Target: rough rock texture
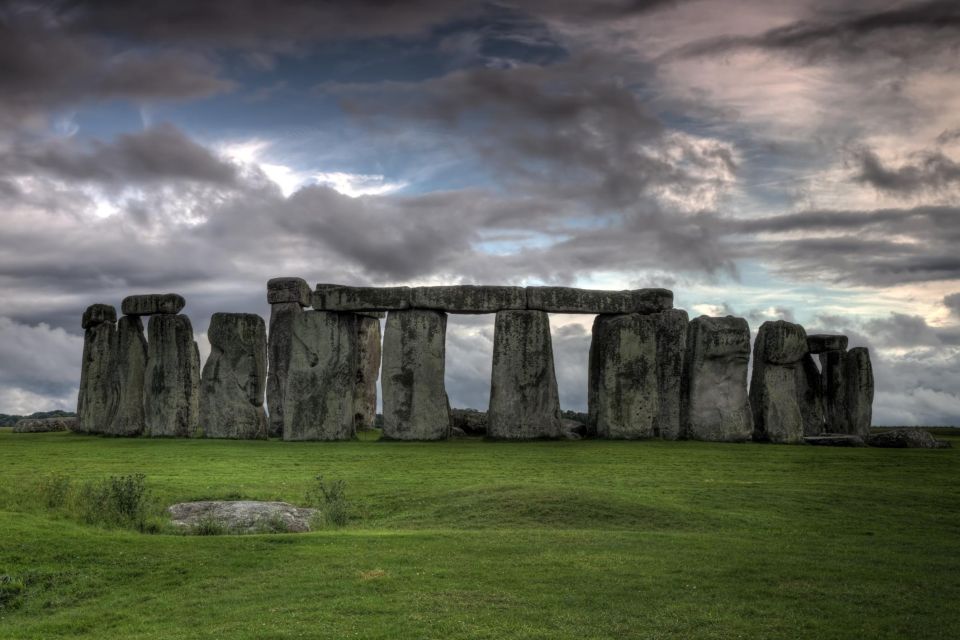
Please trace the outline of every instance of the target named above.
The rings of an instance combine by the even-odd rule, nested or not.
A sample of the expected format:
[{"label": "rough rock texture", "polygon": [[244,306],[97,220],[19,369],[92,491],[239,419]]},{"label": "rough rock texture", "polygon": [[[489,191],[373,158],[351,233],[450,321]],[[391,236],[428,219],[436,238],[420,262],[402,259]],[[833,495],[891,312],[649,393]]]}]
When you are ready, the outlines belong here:
[{"label": "rough rock texture", "polygon": [[57,432],[70,430],[73,431],[77,430],[77,418],[71,417],[53,417],[49,418],[32,419],[27,418],[17,421],[12,430],[15,433],[26,433]]},{"label": "rough rock texture", "polygon": [[686,437],[697,440],[724,441],[745,441],[751,438],[753,429],[752,416],[747,390],[747,368],[750,352],[750,338],[749,327],[745,319],[733,317],[713,317],[701,316],[691,321],[688,328],[683,410]]},{"label": "rough rock texture", "polygon": [[804,420],[800,405],[800,381],[805,379],[802,362],[807,350],[807,336],[802,326],[781,320],[764,322],[760,327],[754,346],[753,369],[749,395],[754,425],[754,441],[795,444],[801,442],[804,435]]},{"label": "rough rock texture", "polygon": [[257,439],[268,438],[267,421],[263,405],[265,388],[267,349],[265,323],[259,315],[243,313],[216,313],[212,316],[208,332],[211,350],[202,372],[200,394],[200,424],[205,438]]},{"label": "rough rock texture", "polygon": [[557,438],[563,436],[548,314],[541,311],[501,311],[496,314],[493,351],[490,405],[488,413],[488,437],[502,439]]},{"label": "rough rock texture", "polygon": [[886,448],[942,448],[940,443],[927,431],[916,428],[903,428],[899,429],[890,429],[867,435],[866,440],[868,446]]},{"label": "rough rock texture", "polygon": [[318,284],[312,297],[312,305],[315,310],[340,311],[384,311],[410,309],[411,291],[410,287],[353,287],[331,284]]},{"label": "rough rock texture", "polygon": [[486,435],[487,431],[487,413],[484,411],[480,411],[472,409],[451,409],[451,425],[464,431],[467,435],[476,436]]},{"label": "rough rock texture", "polygon": [[102,323],[115,323],[117,318],[116,309],[110,305],[100,303],[91,305],[83,312],[81,325],[83,329],[88,329],[93,327]]},{"label": "rough rock texture", "polygon": [[527,309],[558,313],[624,314],[635,313],[656,313],[673,307],[673,294],[670,290],[656,288],[618,291],[596,290],[562,287],[526,287]]},{"label": "rough rock texture", "polygon": [[849,350],[844,357],[844,381],[846,385],[845,395],[849,432],[864,437],[869,435],[872,424],[872,406],[874,395],[874,380],[871,362],[868,349],[861,347]]},{"label": "rough rock texture", "polygon": [[307,307],[311,305],[312,301],[312,292],[307,282],[301,278],[295,277],[277,277],[269,280],[267,284],[267,299],[269,304],[296,303],[303,307]]},{"label": "rough rock texture", "polygon": [[363,314],[358,314],[358,366],[356,380],[354,403],[354,409],[355,429],[360,430],[369,430],[374,428],[377,408],[377,380],[379,376],[381,360],[381,328],[379,319]]},{"label": "rough rock texture", "polygon": [[799,365],[797,385],[797,398],[803,423],[803,436],[816,436],[824,432],[825,424],[824,411],[823,384],[820,371],[811,354],[807,352],[801,360]]},{"label": "rough rock texture", "polygon": [[190,437],[196,435],[199,421],[199,392],[200,378],[198,349],[193,337],[192,325],[186,315],[151,315],[148,326],[148,357],[145,375],[144,393],[145,435],[157,437]]},{"label": "rough rock texture", "polygon": [[103,433],[109,428],[115,416],[119,397],[116,381],[116,325],[108,321],[96,323],[85,330],[77,413],[78,417],[78,433]]},{"label": "rough rock texture", "polygon": [[310,521],[319,510],[299,507],[283,502],[235,501],[201,501],[175,504],[167,508],[174,525],[189,529],[200,527],[218,526],[227,534],[247,533],[278,533],[282,532],[295,533],[310,531]]},{"label": "rough rock texture", "polygon": [[304,312],[298,302],[280,303],[271,305],[268,352],[267,404],[269,412],[268,423],[269,436],[280,437],[283,433],[283,420],[284,400],[292,343],[292,325],[294,317]]},{"label": "rough rock texture", "polygon": [[456,285],[451,286],[415,287],[411,289],[411,307],[436,310],[452,313],[490,313],[502,310],[522,310],[526,308],[526,291],[523,287],[497,286]]},{"label": "rough rock texture", "polygon": [[384,422],[382,438],[398,440],[435,440],[448,438],[450,428],[449,404],[445,388],[445,339],[447,316],[444,312],[416,309],[390,312],[387,318],[383,346],[383,370],[382,381]]},{"label": "rough rock texture", "polygon": [[164,294],[150,294],[129,296],[123,299],[121,305],[122,313],[129,316],[146,316],[160,314],[177,314],[185,307],[185,299],[180,295],[172,293]]},{"label": "rough rock texture", "polygon": [[357,316],[353,314],[321,311],[307,311],[293,316],[291,327],[292,345],[283,404],[283,439],[288,440],[348,440],[355,436],[353,403],[358,359],[357,336]]},{"label": "rough rock texture", "polygon": [[144,406],[145,375],[148,356],[148,345],[144,333],[143,322],[139,316],[122,316],[118,322],[117,329],[116,367],[115,371],[118,394],[118,403],[114,418],[106,432],[112,435],[135,436],[143,433],[145,423]]},{"label": "rough rock texture", "polygon": [[658,392],[656,322],[648,315],[634,314],[598,315],[593,324],[588,375],[589,433],[608,439],[637,439],[654,437],[659,417],[659,396]]},{"label": "rough rock texture", "polygon": [[825,427],[828,432],[852,434],[847,406],[847,384],[845,380],[845,351],[833,350],[819,354],[821,369]]},{"label": "rough rock texture", "polygon": [[682,423],[682,386],[689,319],[686,310],[672,309],[650,316],[656,324],[658,392],[659,410],[658,420],[654,428],[654,435],[663,439],[674,440],[684,437]]},{"label": "rough rock texture", "polygon": [[803,438],[804,442],[811,445],[820,446],[853,447],[863,447],[867,446],[862,437],[856,435],[842,434],[832,434],[826,433],[818,436],[807,436]]},{"label": "rough rock texture", "polygon": [[846,351],[848,344],[848,337],[843,335],[823,334],[813,334],[807,336],[807,344],[809,353],[814,354],[818,354],[830,351]]}]

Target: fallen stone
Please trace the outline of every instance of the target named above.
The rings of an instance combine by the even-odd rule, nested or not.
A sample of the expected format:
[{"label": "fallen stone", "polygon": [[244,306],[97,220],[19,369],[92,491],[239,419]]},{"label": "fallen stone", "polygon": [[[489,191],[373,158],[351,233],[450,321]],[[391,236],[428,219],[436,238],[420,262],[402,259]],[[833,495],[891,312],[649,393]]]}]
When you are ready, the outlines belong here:
[{"label": "fallen stone", "polygon": [[499,439],[523,439],[556,438],[563,436],[549,322],[549,316],[544,311],[500,311],[496,315],[492,367],[490,404],[488,414],[488,437]]},{"label": "fallen stone", "polygon": [[464,431],[467,435],[474,436],[482,436],[487,434],[487,413],[484,411],[480,411],[472,409],[451,409],[451,425]]},{"label": "fallen stone", "polygon": [[807,335],[807,344],[808,352],[812,354],[817,354],[824,353],[828,351],[846,351],[848,344],[848,337],[843,335],[819,334]]},{"label": "fallen stone", "polygon": [[637,313],[645,314],[656,313],[673,307],[673,294],[670,290],[656,288],[618,291],[596,290],[562,287],[533,287],[526,287],[527,309],[558,313],[622,314]]},{"label": "fallen stone", "polygon": [[153,437],[191,437],[197,434],[199,423],[199,392],[200,378],[198,349],[194,340],[191,322],[186,315],[151,315],[148,325],[148,357],[144,380],[144,434]]},{"label": "fallen stone", "polygon": [[207,534],[218,529],[225,534],[289,533],[309,532],[311,519],[318,513],[317,509],[298,507],[285,502],[233,501],[199,501],[174,504],[167,508],[173,525],[187,529],[201,530]]},{"label": "fallen stone", "polygon": [[172,293],[164,294],[150,294],[129,296],[123,299],[121,305],[122,314],[130,316],[146,316],[160,314],[177,314],[185,307],[185,300],[182,296]]},{"label": "fallen stone", "polygon": [[118,322],[117,329],[116,370],[116,383],[119,394],[117,408],[114,418],[105,433],[121,436],[136,436],[143,433],[145,423],[144,402],[145,375],[148,356],[148,345],[144,333],[143,322],[139,316],[122,316]]},{"label": "fallen stone", "polygon": [[268,432],[271,437],[281,437],[283,433],[283,416],[285,392],[292,347],[292,324],[295,316],[304,312],[298,302],[272,304],[269,328],[268,354],[267,405],[269,411],[268,422]]},{"label": "fallen stone", "polygon": [[497,286],[456,285],[451,286],[415,287],[411,289],[411,307],[416,308],[437,310],[451,313],[489,313],[505,310],[522,310],[526,308],[526,291],[523,287]]},{"label": "fallen stone", "polygon": [[377,381],[380,373],[381,355],[381,331],[380,320],[362,313],[357,315],[358,319],[358,366],[356,378],[354,405],[355,429],[360,430],[369,430],[374,428],[377,408]]},{"label": "fallen stone", "polygon": [[689,318],[686,310],[672,309],[651,315],[656,327],[657,355],[657,377],[659,413],[654,429],[654,436],[668,440],[676,440],[683,437],[682,418],[682,384],[684,373],[684,365]]},{"label": "fallen stone", "polygon": [[330,284],[318,284],[312,296],[312,305],[315,310],[338,311],[384,311],[403,310],[411,308],[411,289],[407,287],[352,287]]},{"label": "fallen stone", "polygon": [[449,438],[452,439],[466,438],[467,434],[465,431],[458,427],[451,426],[449,434]]},{"label": "fallen stone", "polygon": [[309,307],[312,303],[312,293],[310,287],[306,281],[301,278],[295,277],[277,277],[269,280],[267,284],[267,299],[269,304],[296,303],[303,307]]},{"label": "fallen stone", "polygon": [[561,418],[561,428],[562,438],[568,440],[582,440],[587,430],[586,424],[576,420],[565,418]]},{"label": "fallen stone", "polygon": [[869,446],[883,448],[945,448],[927,431],[917,428],[900,428],[898,429],[886,429],[868,435],[865,440]]},{"label": "fallen stone", "polygon": [[593,324],[588,373],[588,411],[589,432],[604,439],[638,439],[654,437],[659,415],[659,396],[658,392],[656,322],[648,315],[625,314],[621,315],[598,315]]},{"label": "fallen stone", "polygon": [[800,443],[804,435],[804,420],[800,406],[800,384],[803,374],[802,360],[806,354],[807,345],[806,334],[802,326],[782,320],[764,322],[760,327],[754,346],[753,368],[749,394],[754,426],[753,439],[757,441],[790,444]]},{"label": "fallen stone", "polygon": [[292,347],[284,396],[283,415],[284,421],[283,440],[348,440],[355,437],[353,401],[358,358],[357,337],[357,316],[351,313],[342,313],[313,310],[294,315],[291,325]]},{"label": "fallen stone", "polygon": [[802,441],[810,445],[821,446],[850,447],[863,447],[867,446],[863,438],[857,435],[843,434],[823,434],[816,436],[805,436]]},{"label": "fallen stone", "polygon": [[[111,321],[102,321],[89,326],[85,331],[78,400],[78,433],[102,433],[109,429],[116,413],[119,397],[116,381],[117,342],[115,324]],[[94,315],[109,317],[109,313],[98,311]]]},{"label": "fallen stone", "polygon": [[58,432],[70,430],[75,431],[77,427],[77,418],[71,417],[52,417],[33,419],[29,418],[21,419],[14,424],[12,431],[14,433],[31,433]]},{"label": "fallen stone", "polygon": [[81,324],[83,329],[88,329],[103,323],[115,323],[117,319],[116,310],[113,306],[99,303],[90,306],[84,311]]},{"label": "fallen stone", "polygon": [[869,435],[872,424],[872,405],[874,397],[874,380],[869,352],[865,347],[857,347],[846,352],[843,359],[844,369],[844,381],[846,385],[845,395],[849,432],[865,437]]},{"label": "fallen stone", "polygon": [[747,368],[750,352],[750,335],[748,323],[742,318],[701,316],[691,321],[688,328],[684,402],[686,437],[696,440],[721,441],[747,441],[752,437],[753,421],[747,390]]},{"label": "fallen stone", "polygon": [[382,381],[384,422],[382,438],[393,440],[440,440],[448,437],[450,428],[449,404],[445,388],[445,337],[447,318],[446,313],[430,310],[412,309],[390,312],[387,318],[383,344],[383,368]]},{"label": "fallen stone", "polygon": [[264,439],[268,437],[267,421],[263,405],[265,388],[267,351],[265,323],[259,315],[244,313],[214,313],[207,333],[212,348],[202,371],[199,403],[200,423],[205,438]]}]

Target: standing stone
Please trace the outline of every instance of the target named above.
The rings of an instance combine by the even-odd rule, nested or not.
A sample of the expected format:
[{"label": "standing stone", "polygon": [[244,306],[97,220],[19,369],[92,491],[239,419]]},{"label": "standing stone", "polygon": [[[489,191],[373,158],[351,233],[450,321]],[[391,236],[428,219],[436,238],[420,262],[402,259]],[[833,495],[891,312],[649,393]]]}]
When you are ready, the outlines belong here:
[{"label": "standing stone", "polygon": [[303,307],[307,307],[311,305],[312,292],[307,282],[301,278],[297,277],[281,277],[270,279],[267,284],[267,299],[269,304],[296,303]]},{"label": "standing stone", "polygon": [[354,405],[354,417],[356,430],[369,430],[374,428],[377,406],[377,380],[379,376],[381,359],[381,330],[379,318],[365,315],[358,314],[358,366],[355,390]]},{"label": "standing stone", "polygon": [[496,314],[493,353],[491,391],[488,419],[488,436],[492,438],[510,439],[558,438],[563,435],[548,313],[540,311],[501,311]]},{"label": "standing stone", "polygon": [[847,384],[845,378],[845,361],[846,351],[836,350],[831,350],[819,354],[821,368],[825,423],[827,432],[849,434],[854,433],[850,426],[847,405]]},{"label": "standing stone", "polygon": [[284,397],[283,414],[283,440],[346,440],[355,437],[353,402],[357,368],[357,316],[351,313],[307,311],[293,315],[290,329],[292,345]]},{"label": "standing stone", "polygon": [[667,440],[675,440],[684,437],[682,425],[682,381],[684,376],[686,344],[689,319],[686,310],[674,309],[649,316],[656,323],[657,341],[657,365],[659,408],[659,415],[654,430],[654,435]]},{"label": "standing stone", "polygon": [[821,374],[813,358],[811,353],[806,353],[802,359],[798,371],[797,397],[803,422],[803,432],[806,437],[818,436],[824,432],[824,403]]},{"label": "standing stone", "polygon": [[749,327],[745,319],[731,316],[721,317],[700,316],[689,323],[687,339],[686,374],[684,380],[684,404],[686,437],[696,440],[721,441],[745,441],[751,439],[753,423],[747,389],[747,370],[750,352],[750,336]]},{"label": "standing stone", "polygon": [[145,434],[154,437],[190,437],[196,435],[199,423],[199,392],[200,378],[198,349],[193,337],[192,324],[186,315],[161,314],[151,316],[148,325],[148,357],[145,375],[144,394]]},{"label": "standing stone", "polygon": [[447,314],[439,311],[412,309],[401,311],[391,311],[387,317],[383,348],[383,409],[384,415],[383,438],[398,440],[433,440],[446,439],[450,432],[450,413],[444,378],[445,366],[445,338]]},{"label": "standing stone", "polygon": [[749,395],[754,425],[753,440],[793,444],[801,443],[804,435],[804,421],[800,405],[800,382],[803,377],[802,361],[807,352],[807,336],[803,326],[781,320],[764,322],[760,327],[754,347],[753,371]]},{"label": "standing stone", "polygon": [[269,411],[268,432],[271,437],[279,437],[283,434],[285,394],[292,347],[292,325],[295,317],[303,313],[300,302],[272,303],[269,330],[269,368],[267,382],[267,404]]},{"label": "standing stone", "polygon": [[115,373],[116,359],[116,310],[109,305],[97,304],[89,307],[83,314],[82,323],[85,330],[80,382],[77,411],[78,415],[78,431],[85,433],[102,433],[108,431],[115,416],[119,399]]},{"label": "standing stone", "polygon": [[263,405],[265,388],[267,351],[265,323],[257,314],[231,313],[215,313],[211,319],[208,335],[211,347],[211,352],[204,366],[201,381],[200,408],[200,423],[205,437],[213,438],[256,439],[267,438],[267,423]]},{"label": "standing stone", "polygon": [[844,360],[844,376],[847,387],[846,392],[846,398],[848,415],[849,433],[866,438],[870,435],[870,429],[872,425],[872,406],[874,395],[874,380],[868,348],[858,347],[846,352]]},{"label": "standing stone", "polygon": [[122,316],[118,322],[116,339],[117,343],[116,380],[119,396],[117,411],[108,431],[111,435],[128,436],[135,436],[143,433],[145,420],[144,411],[144,384],[148,353],[148,345],[144,333],[143,322],[139,316]]},{"label": "standing stone", "polygon": [[659,402],[657,366],[657,324],[650,315],[624,314],[620,315],[598,315],[593,324],[588,377],[589,396],[588,401],[588,432],[607,439],[637,439],[654,437],[659,417]]}]

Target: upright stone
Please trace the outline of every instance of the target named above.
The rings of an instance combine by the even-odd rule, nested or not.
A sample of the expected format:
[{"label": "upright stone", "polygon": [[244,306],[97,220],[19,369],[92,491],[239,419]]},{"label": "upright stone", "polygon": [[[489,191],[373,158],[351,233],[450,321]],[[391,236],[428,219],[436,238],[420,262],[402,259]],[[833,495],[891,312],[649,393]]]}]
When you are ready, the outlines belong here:
[{"label": "upright stone", "polygon": [[269,280],[267,284],[267,298],[269,304],[273,304],[296,303],[302,307],[309,307],[311,304],[312,292],[307,282],[301,278],[297,277],[277,277]]},{"label": "upright stone", "polygon": [[267,422],[263,405],[265,388],[267,348],[265,323],[259,315],[239,313],[214,313],[207,333],[211,346],[211,352],[204,366],[201,381],[200,408],[200,423],[204,436],[210,438],[259,439],[267,437]]},{"label": "upright stone", "polygon": [[846,352],[844,360],[844,376],[847,387],[846,392],[849,432],[865,438],[869,436],[872,423],[872,406],[874,395],[874,380],[868,348],[858,347]]},{"label": "upright stone", "polygon": [[295,277],[282,277],[269,280],[267,284],[267,299],[271,306],[271,314],[269,324],[268,359],[268,374],[266,390],[268,415],[268,434],[273,437],[281,437],[283,432],[283,423],[284,397],[292,344],[291,327],[294,316],[301,313],[303,307],[311,306],[312,292],[304,279]]},{"label": "upright stone", "polygon": [[659,412],[657,423],[654,428],[654,435],[667,440],[675,440],[684,437],[682,425],[682,381],[684,376],[686,344],[689,319],[686,310],[673,309],[649,316],[656,323]]},{"label": "upright stone", "polygon": [[821,369],[825,427],[827,432],[836,433],[853,434],[849,420],[849,415],[847,405],[847,393],[848,387],[845,377],[845,367],[846,351],[836,350],[830,350],[819,354]]},{"label": "upright stone", "polygon": [[377,381],[380,372],[381,356],[381,330],[379,318],[366,315],[358,314],[358,367],[356,381],[354,403],[354,417],[356,430],[368,430],[373,429],[376,417],[377,403]]},{"label": "upright stone", "polygon": [[657,324],[650,315],[623,314],[619,315],[598,315],[593,324],[588,376],[588,432],[607,439],[638,439],[655,437],[659,416],[659,402],[657,366]]},{"label": "upright stone", "polygon": [[284,396],[283,415],[283,439],[288,440],[346,440],[355,437],[353,404],[357,367],[357,316],[351,313],[307,311],[293,315],[291,325],[291,353]]},{"label": "upright stone", "polygon": [[721,441],[745,441],[751,439],[753,423],[747,389],[747,371],[750,352],[750,338],[749,327],[745,319],[731,316],[723,317],[700,316],[689,323],[687,339],[686,373],[684,380],[684,404],[686,437],[696,440]]},{"label": "upright stone", "polygon": [[151,316],[148,325],[148,355],[144,388],[145,435],[156,437],[191,437],[196,435],[199,422],[199,392],[200,378],[198,349],[193,337],[192,324],[186,315],[161,314]]},{"label": "upright stone", "polygon": [[144,408],[144,386],[148,352],[148,345],[144,333],[143,322],[139,316],[122,316],[118,322],[117,329],[117,358],[115,371],[117,388],[119,395],[117,411],[108,431],[111,435],[128,436],[135,436],[143,433],[145,421]]},{"label": "upright stone", "polygon": [[488,415],[488,436],[492,438],[513,439],[557,438],[563,435],[548,314],[543,311],[501,311],[496,314],[493,354],[490,405]]},{"label": "upright stone", "polygon": [[793,444],[801,443],[804,435],[804,420],[800,404],[800,384],[804,377],[802,361],[807,354],[807,334],[802,326],[781,320],[763,322],[754,345],[753,371],[749,395],[754,425],[753,440]]},{"label": "upright stone", "polygon": [[78,418],[77,431],[85,433],[103,433],[108,431],[115,416],[119,399],[115,382],[116,352],[116,310],[110,305],[96,304],[89,307],[83,314],[82,325],[85,330],[80,383],[77,408]]},{"label": "upright stone", "polygon": [[384,420],[383,438],[398,440],[436,440],[448,438],[450,431],[450,413],[444,378],[445,366],[445,337],[447,316],[445,312],[417,309],[390,312],[387,317],[383,348],[383,374],[382,379]]}]

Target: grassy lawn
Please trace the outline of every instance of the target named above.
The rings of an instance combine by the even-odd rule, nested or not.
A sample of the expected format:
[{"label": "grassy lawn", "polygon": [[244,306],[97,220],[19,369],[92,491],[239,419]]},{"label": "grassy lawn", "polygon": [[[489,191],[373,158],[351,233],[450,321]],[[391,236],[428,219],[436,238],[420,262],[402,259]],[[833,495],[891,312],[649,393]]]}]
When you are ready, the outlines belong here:
[{"label": "grassy lawn", "polygon": [[[15,434],[0,429],[0,572],[23,584],[22,593],[0,605],[0,637],[7,638],[646,638],[960,638],[960,450],[895,450],[682,442],[566,442],[494,443],[472,440],[437,443],[308,443],[114,439],[68,434]],[[314,475],[345,480],[354,518],[346,527],[301,534],[198,537],[90,526],[48,510],[31,497],[40,478],[56,472],[80,481],[142,472],[159,504],[206,498],[280,499],[300,504]]]}]

